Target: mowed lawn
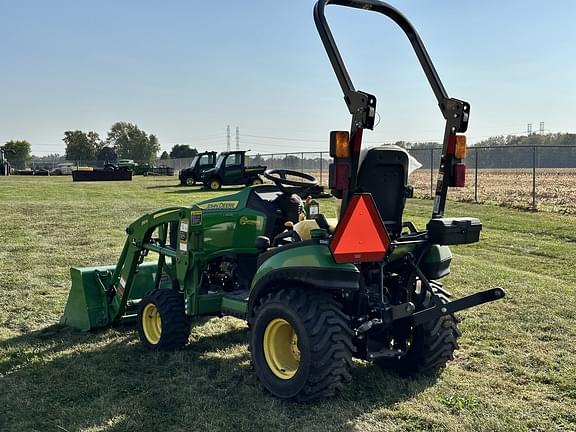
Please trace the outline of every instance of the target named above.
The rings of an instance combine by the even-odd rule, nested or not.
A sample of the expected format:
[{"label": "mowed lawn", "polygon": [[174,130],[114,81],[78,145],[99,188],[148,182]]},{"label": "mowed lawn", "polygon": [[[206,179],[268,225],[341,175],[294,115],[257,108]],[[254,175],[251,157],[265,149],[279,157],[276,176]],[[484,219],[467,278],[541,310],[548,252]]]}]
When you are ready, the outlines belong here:
[{"label": "mowed lawn", "polygon": [[[69,292],[69,267],[115,263],[123,243],[125,226],[147,211],[165,206],[188,205],[212,193],[177,186],[177,178],[135,178],[134,182],[73,184],[70,177],[52,178],[0,177],[0,431],[122,431],[126,430],[257,431],[556,431],[576,430],[576,290],[575,285],[576,217],[449,202],[449,216],[477,216],[485,223],[481,244],[454,247],[452,273],[444,283],[457,296],[500,285],[509,293],[505,300],[460,313],[463,336],[455,359],[439,378],[403,378],[359,361],[354,366],[352,384],[338,398],[311,404],[299,404],[275,399],[263,391],[251,369],[244,322],[233,318],[198,319],[186,349],[173,353],[149,353],[140,346],[134,328],[129,326],[91,333],[76,332],[57,325]],[[423,227],[432,207],[429,201],[410,200],[406,217]],[[331,216],[335,210],[333,200],[322,200],[321,207]]]}]

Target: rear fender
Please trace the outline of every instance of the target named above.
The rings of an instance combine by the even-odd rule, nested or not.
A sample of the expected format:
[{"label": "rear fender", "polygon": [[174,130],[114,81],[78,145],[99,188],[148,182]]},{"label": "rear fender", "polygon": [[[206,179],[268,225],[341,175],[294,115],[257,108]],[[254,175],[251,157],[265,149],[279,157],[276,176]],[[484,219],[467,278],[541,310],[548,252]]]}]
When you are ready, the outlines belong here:
[{"label": "rear fender", "polygon": [[252,281],[248,305],[248,317],[249,323],[253,316],[255,307],[261,298],[267,294],[282,288],[304,287],[312,289],[340,292],[351,292],[359,289],[360,274],[356,266],[352,264],[340,264],[336,263],[327,245],[319,243],[316,239],[287,246],[283,246],[266,253],[271,255],[263,257]]}]

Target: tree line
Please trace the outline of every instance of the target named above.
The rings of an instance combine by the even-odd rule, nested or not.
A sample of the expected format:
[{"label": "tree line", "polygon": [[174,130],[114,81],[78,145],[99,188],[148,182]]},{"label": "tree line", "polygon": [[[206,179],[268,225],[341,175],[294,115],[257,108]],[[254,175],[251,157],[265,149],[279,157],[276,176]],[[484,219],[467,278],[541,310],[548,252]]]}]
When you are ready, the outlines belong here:
[{"label": "tree line", "polygon": [[[534,134],[521,136],[513,135],[491,137],[481,141],[469,147],[467,165],[471,168],[476,167],[476,152],[478,156],[477,162],[478,168],[487,169],[532,168],[535,164],[536,168],[576,168],[576,134],[565,133],[543,134]],[[422,164],[424,168],[436,167],[439,162],[441,143],[421,143],[399,142],[397,144],[409,150],[412,155]]]},{"label": "tree line", "polygon": [[[64,132],[63,142],[66,146],[64,156],[57,153],[42,157],[31,156],[31,144],[25,140],[11,140],[6,142],[3,147],[5,151],[6,158],[15,169],[23,169],[32,158],[47,164],[56,161],[60,162],[65,160],[82,162],[95,161],[115,162],[119,159],[131,159],[140,163],[148,163],[153,164],[157,159],[160,148],[160,144],[156,135],[147,133],[135,124],[128,122],[117,122],[112,125],[104,140],[96,131],[69,130]],[[194,157],[198,152],[196,148],[192,148],[188,145],[177,144],[172,147],[170,152],[164,151],[161,156],[162,159],[175,158],[185,158]]]},{"label": "tree line", "polygon": [[[474,147],[478,147],[478,168],[518,168],[531,167],[535,158],[537,167],[548,168],[576,167],[576,134],[562,133],[553,134],[532,134],[525,136],[504,135],[491,137],[470,147],[468,165],[474,167]],[[114,162],[119,158],[130,159],[140,162],[152,163],[156,161],[160,146],[158,139],[154,134],[148,134],[136,125],[128,122],[116,122],[112,126],[105,139],[100,138],[99,134],[93,131],[70,130],[65,132],[63,140],[66,145],[65,155],[54,154],[36,159],[48,162],[58,160],[81,161],[92,161],[96,160]],[[437,142],[419,142],[399,141],[394,144],[408,149],[426,168],[437,165],[441,144]],[[12,140],[5,143],[4,147],[6,157],[15,168],[22,169],[31,158],[31,144],[25,140]],[[197,149],[184,144],[177,144],[172,146],[171,150],[162,152],[161,159],[191,158],[198,154]],[[294,168],[302,168],[302,162],[296,156],[290,155],[285,162]],[[255,155],[253,163],[274,164],[273,160],[265,160],[259,155]],[[304,169],[311,169],[320,163],[319,159],[304,162]],[[547,148],[537,150],[535,155],[532,146]],[[438,149],[431,153],[430,149]]]}]

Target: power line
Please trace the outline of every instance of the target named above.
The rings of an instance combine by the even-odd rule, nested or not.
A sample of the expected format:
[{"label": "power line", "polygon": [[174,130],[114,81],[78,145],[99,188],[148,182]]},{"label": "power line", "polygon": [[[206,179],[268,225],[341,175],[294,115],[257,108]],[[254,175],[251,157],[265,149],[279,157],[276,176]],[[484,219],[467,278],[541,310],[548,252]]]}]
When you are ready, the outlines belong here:
[{"label": "power line", "polygon": [[295,138],[281,137],[265,136],[248,134],[244,134],[244,136],[254,138],[270,139],[275,140],[291,141],[304,142],[317,142],[326,143],[326,140],[307,139]]}]

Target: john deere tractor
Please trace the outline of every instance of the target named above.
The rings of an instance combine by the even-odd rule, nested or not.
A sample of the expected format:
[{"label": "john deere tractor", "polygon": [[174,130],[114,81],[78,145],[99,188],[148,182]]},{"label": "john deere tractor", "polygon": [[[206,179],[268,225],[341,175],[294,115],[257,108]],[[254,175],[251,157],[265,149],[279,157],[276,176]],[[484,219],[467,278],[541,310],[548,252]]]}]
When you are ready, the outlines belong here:
[{"label": "john deere tractor", "polygon": [[[254,370],[263,386],[276,397],[306,401],[334,396],[350,378],[353,357],[407,373],[437,374],[453,356],[460,334],[454,312],[505,297],[502,288],[493,288],[455,300],[439,281],[450,273],[450,245],[478,242],[481,226],[477,218],[444,218],[447,189],[464,184],[466,146],[465,137],[471,105],[448,96],[420,39],[410,22],[393,7],[375,0],[319,0],[314,9],[315,22],[352,116],[351,132],[331,132],[329,149],[334,160],[330,168],[330,188],[342,200],[337,220],[326,218],[317,204],[298,198],[317,181],[308,174],[285,170],[269,170],[264,174],[273,184],[254,185],[229,195],[215,197],[190,206],[165,208],[143,216],[128,226],[125,244],[117,266],[71,269],[72,290],[61,322],[85,331],[114,325],[125,318],[136,318],[138,334],[143,345],[152,351],[180,349],[187,344],[193,317],[230,315],[246,320],[249,330],[249,346]],[[403,149],[383,146],[362,151],[362,130],[374,128],[376,97],[354,89],[325,19],[324,10],[327,3],[379,12],[395,21],[406,34],[431,85],[446,123],[438,180],[431,218],[424,231],[402,218],[406,199],[412,195],[408,182],[408,155]],[[156,259],[145,259],[150,252]]]}]

